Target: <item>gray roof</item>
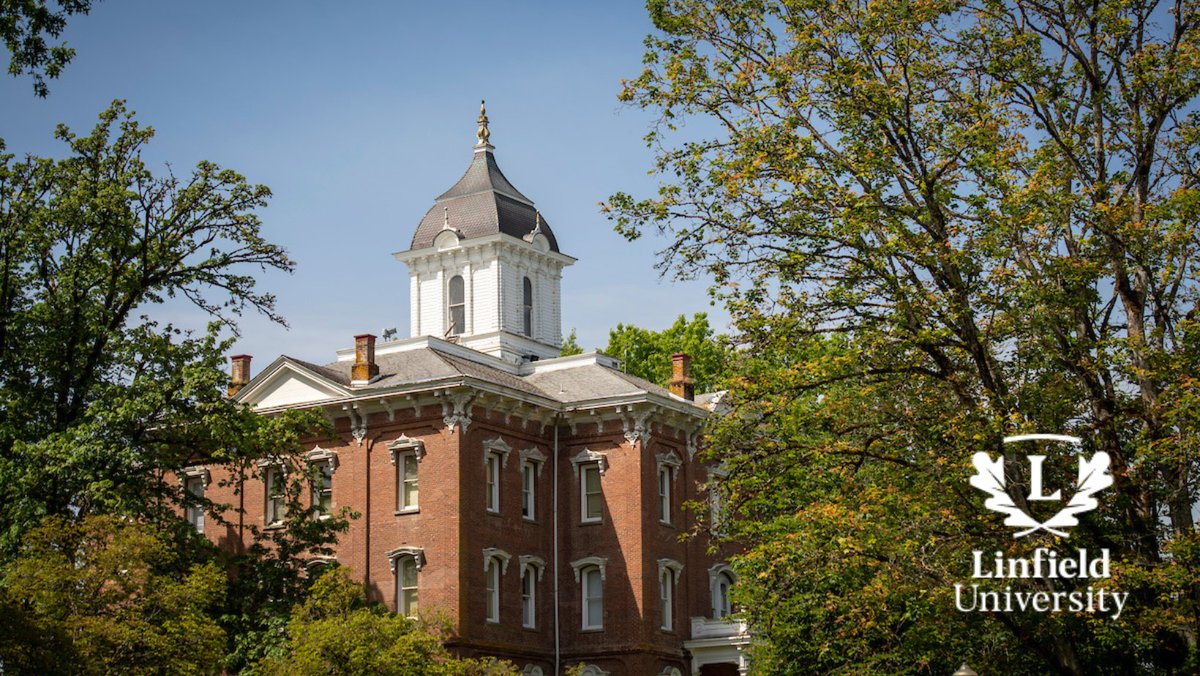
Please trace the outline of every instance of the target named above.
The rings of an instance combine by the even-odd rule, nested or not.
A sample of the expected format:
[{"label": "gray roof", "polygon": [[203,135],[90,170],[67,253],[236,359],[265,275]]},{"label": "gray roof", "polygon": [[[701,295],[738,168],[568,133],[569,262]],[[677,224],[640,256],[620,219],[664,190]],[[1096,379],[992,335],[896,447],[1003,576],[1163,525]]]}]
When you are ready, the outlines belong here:
[{"label": "gray roof", "polygon": [[597,364],[588,364],[576,367],[531,374],[524,379],[539,387],[551,397],[565,403],[574,403],[594,399],[651,393],[670,398],[669,390],[637,377]]},{"label": "gray roof", "polygon": [[[353,387],[360,391],[416,384],[461,376],[499,385],[519,392],[569,404],[599,399],[650,394],[672,399],[668,389],[597,363],[585,363],[575,366],[534,373],[522,377],[483,363],[428,347],[381,355],[376,360],[379,370],[379,377],[367,385]],[[351,361],[341,361],[321,366],[288,357],[283,358],[316,374],[345,386],[350,386]]]},{"label": "gray roof", "polygon": [[[410,246],[413,250],[431,247],[434,239],[443,228],[448,217],[450,227],[457,230],[467,239],[501,233],[523,239],[532,232],[536,225],[536,211],[532,202],[515,188],[501,172],[492,152],[483,148],[475,152],[471,163],[457,183],[437,198],[433,207],[425,214],[415,232]],[[545,235],[551,251],[559,251],[556,239],[544,217],[541,222],[540,232]]]}]

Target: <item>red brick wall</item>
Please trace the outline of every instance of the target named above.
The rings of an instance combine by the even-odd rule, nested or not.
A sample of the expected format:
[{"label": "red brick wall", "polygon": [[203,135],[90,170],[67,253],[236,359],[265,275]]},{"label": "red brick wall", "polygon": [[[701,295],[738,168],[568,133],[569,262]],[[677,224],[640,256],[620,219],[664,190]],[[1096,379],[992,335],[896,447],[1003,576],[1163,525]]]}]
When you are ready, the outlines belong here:
[{"label": "red brick wall", "polygon": [[[444,426],[441,406],[427,406],[417,414],[411,408],[370,415],[362,444],[352,438],[349,419],[337,420],[338,440],[308,443],[338,454],[338,466],[333,478],[334,508],[349,507],[361,514],[337,546],[337,561],[368,581],[372,597],[395,609],[395,579],[385,552],[401,546],[423,547],[426,562],[419,575],[420,608],[450,620],[457,637],[449,645],[461,654],[505,656],[521,666],[534,662],[550,674],[553,656],[554,570],[552,499],[554,472],[552,426],[474,407],[467,432]],[[689,638],[690,617],[710,614],[708,569],[714,562],[703,539],[680,540],[680,535],[694,530],[695,516],[681,507],[685,501],[704,499],[699,487],[707,478],[704,468],[688,458],[683,432],[655,424],[650,444],[628,444],[620,420],[559,427],[559,604],[563,666],[583,660],[618,674],[656,674],[670,664],[687,673],[681,643]],[[402,435],[425,442],[425,456],[419,461],[420,512],[396,515],[396,471],[387,445]],[[581,631],[581,589],[569,562],[589,556],[605,557],[604,628],[600,631]],[[585,448],[606,455],[606,469],[601,481],[604,500],[603,519],[597,524],[580,523],[580,482],[572,458]],[[512,555],[501,581],[500,624],[487,623],[483,550],[492,546]],[[522,628],[520,555],[536,555],[546,561],[546,571],[537,585],[537,628]],[[487,513],[484,441],[500,438],[512,449],[501,472],[500,514]],[[521,449],[535,447],[547,458],[537,480],[537,515],[533,523],[521,518]],[[658,558],[672,558],[685,566],[675,589],[674,631],[662,631],[658,573]],[[672,452],[684,462],[672,484],[672,525],[659,523],[656,454]],[[244,485],[246,523],[262,526],[265,502],[263,482],[257,477]],[[218,487],[222,471],[215,467],[207,496],[237,506],[240,500],[229,487]],[[226,548],[238,545],[237,529],[217,529],[210,519],[207,534]]]}]

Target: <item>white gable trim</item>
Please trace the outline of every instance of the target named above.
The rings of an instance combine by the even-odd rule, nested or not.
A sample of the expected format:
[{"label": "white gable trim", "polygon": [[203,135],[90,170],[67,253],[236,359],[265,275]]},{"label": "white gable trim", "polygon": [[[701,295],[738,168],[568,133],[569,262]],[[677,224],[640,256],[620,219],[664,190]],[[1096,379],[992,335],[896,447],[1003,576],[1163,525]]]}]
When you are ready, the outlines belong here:
[{"label": "white gable trim", "polygon": [[237,394],[236,400],[255,408],[268,408],[293,407],[304,404],[323,402],[343,398],[350,394],[349,390],[287,360],[280,359]]}]

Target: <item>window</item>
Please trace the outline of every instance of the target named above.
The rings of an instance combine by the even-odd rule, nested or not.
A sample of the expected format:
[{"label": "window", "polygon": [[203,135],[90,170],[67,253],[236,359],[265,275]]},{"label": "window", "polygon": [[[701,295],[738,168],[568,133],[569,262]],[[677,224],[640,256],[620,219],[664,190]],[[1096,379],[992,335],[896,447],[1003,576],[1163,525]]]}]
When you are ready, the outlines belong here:
[{"label": "window", "polygon": [[671,477],[672,471],[670,467],[663,466],[659,468],[658,475],[658,487],[660,507],[660,522],[670,524],[672,519],[671,510]]},{"label": "window", "polygon": [[502,460],[499,454],[488,452],[486,459],[486,472],[487,478],[486,501],[486,507],[489,512],[498,513],[500,510],[500,494],[501,464]]},{"label": "window", "polygon": [[536,627],[536,579],[537,571],[531,566],[525,566],[522,577],[522,626],[531,629]]},{"label": "window", "polygon": [[678,562],[668,558],[658,559],[658,575],[660,590],[661,614],[661,629],[665,631],[674,631],[674,590],[684,566]]},{"label": "window", "polygon": [[279,525],[283,523],[285,512],[285,477],[282,466],[271,466],[266,468],[265,482],[266,486],[266,509],[265,518],[267,526]]},{"label": "window", "polygon": [[397,454],[396,460],[397,476],[397,505],[395,509],[399,512],[414,511],[418,509],[419,488],[418,481],[418,459],[417,450]]},{"label": "window", "polygon": [[532,338],[533,332],[533,290],[532,283],[529,277],[524,277],[523,282],[523,334]]},{"label": "window", "polygon": [[721,619],[731,614],[730,590],[733,584],[732,574],[727,571],[722,570],[716,574],[713,585],[712,592],[713,619]]},{"label": "window", "polygon": [[449,326],[448,335],[455,336],[462,335],[465,331],[466,318],[465,293],[465,284],[462,276],[456,275],[449,280],[448,287]]},{"label": "window", "polygon": [[536,481],[537,465],[532,462],[524,462],[522,465],[522,517],[528,520],[534,520],[536,517]]},{"label": "window", "polygon": [[600,477],[600,468],[598,464],[589,464],[580,466],[581,506],[581,520],[585,522],[597,522],[601,520],[603,504]]},{"label": "window", "polygon": [[419,568],[417,556],[408,555],[396,558],[396,583],[397,587],[396,594],[397,602],[396,613],[408,617],[416,617],[418,610],[418,574]]},{"label": "window", "polygon": [[203,502],[206,485],[206,476],[197,474],[185,476],[184,483],[184,488],[188,502],[186,509],[186,519],[198,532],[203,533],[205,516]]},{"label": "window", "polygon": [[498,623],[500,610],[500,584],[501,564],[496,558],[492,557],[487,560],[485,567],[486,587],[487,592],[486,621],[492,623]]},{"label": "window", "polygon": [[595,565],[582,570],[582,629],[599,629],[603,627],[603,579],[600,568]]},{"label": "window", "polygon": [[332,460],[324,460],[313,464],[315,472],[312,500],[318,514],[324,516],[331,514],[333,506],[333,486],[332,482],[333,470]]},{"label": "window", "polygon": [[660,577],[660,595],[662,606],[662,618],[661,629],[668,631],[673,630],[673,591],[675,579],[675,571],[669,568],[661,570]]}]

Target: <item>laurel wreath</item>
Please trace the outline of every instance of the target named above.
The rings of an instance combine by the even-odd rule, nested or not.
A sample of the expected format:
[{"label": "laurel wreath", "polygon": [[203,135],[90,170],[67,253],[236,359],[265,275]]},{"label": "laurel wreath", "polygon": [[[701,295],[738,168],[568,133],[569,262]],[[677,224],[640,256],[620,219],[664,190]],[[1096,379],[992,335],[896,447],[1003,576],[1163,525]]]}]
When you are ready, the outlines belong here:
[{"label": "laurel wreath", "polygon": [[1095,453],[1089,461],[1079,456],[1079,470],[1074,494],[1066,506],[1046,521],[1039,522],[1015,504],[1006,489],[1003,456],[993,461],[985,451],[974,454],[973,463],[978,472],[970,478],[970,485],[991,495],[983,505],[988,509],[1009,515],[1004,522],[1006,526],[1025,529],[1014,534],[1014,538],[1020,537],[1043,530],[1065,538],[1070,534],[1060,529],[1079,525],[1076,515],[1096,508],[1099,504],[1092,496],[1097,492],[1112,485],[1113,479],[1109,471],[1110,457],[1105,451]]}]

